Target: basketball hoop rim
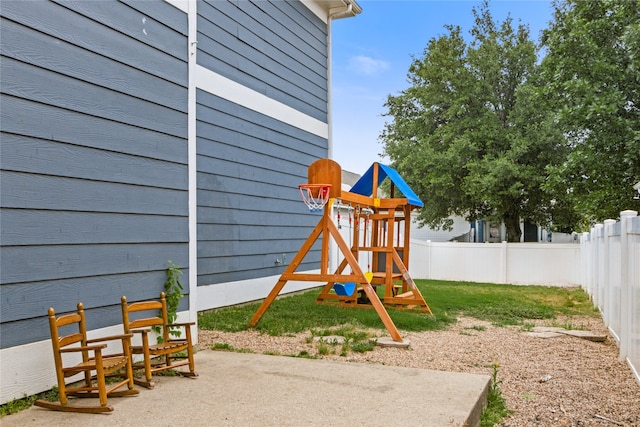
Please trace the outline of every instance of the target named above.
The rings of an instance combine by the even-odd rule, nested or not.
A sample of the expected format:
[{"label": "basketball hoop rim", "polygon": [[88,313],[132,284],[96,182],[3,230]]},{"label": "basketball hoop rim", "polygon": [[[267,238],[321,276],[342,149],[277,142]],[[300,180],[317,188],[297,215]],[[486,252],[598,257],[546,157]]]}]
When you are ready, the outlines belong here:
[{"label": "basketball hoop rim", "polygon": [[304,189],[309,188],[311,189],[316,188],[322,188],[327,187],[325,188],[330,188],[333,186],[330,184],[312,184],[306,183],[308,184],[300,184],[299,183],[298,188]]},{"label": "basketball hoop rim", "polygon": [[322,210],[329,200],[330,190],[333,185],[330,184],[305,183],[307,184],[299,184],[298,187],[303,201],[308,207],[311,212],[316,212]]}]

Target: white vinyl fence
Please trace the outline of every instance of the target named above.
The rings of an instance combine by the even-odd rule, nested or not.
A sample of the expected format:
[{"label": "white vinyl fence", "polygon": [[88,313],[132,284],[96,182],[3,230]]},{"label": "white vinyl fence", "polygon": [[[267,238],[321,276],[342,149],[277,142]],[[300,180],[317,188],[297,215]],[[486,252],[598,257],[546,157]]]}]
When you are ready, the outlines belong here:
[{"label": "white vinyl fence", "polygon": [[411,240],[409,265],[410,273],[413,278],[527,285],[540,285],[568,287],[581,285],[580,254],[580,245],[573,243],[560,244],[544,243],[472,243],[436,242]]},{"label": "white vinyl fence", "polygon": [[640,381],[640,218],[636,211],[623,211],[620,215],[620,221],[608,220],[593,227],[589,233],[584,233],[580,239],[582,262],[583,287],[592,298],[595,305],[600,309],[605,323],[618,343],[620,351],[620,358],[627,361],[637,380]]}]

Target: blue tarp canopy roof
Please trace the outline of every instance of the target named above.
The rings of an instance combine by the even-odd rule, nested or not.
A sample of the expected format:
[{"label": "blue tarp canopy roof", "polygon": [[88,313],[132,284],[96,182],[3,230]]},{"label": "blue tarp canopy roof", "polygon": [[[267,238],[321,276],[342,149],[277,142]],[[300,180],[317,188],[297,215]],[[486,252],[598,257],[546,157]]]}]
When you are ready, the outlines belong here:
[{"label": "blue tarp canopy roof", "polygon": [[[401,177],[396,170],[388,166],[378,163],[378,180],[377,185],[379,186],[387,176],[395,186],[408,200],[408,204],[423,208],[423,203],[421,200]],[[375,162],[354,185],[349,192],[369,197],[372,195],[373,187],[373,171],[375,164]]]}]

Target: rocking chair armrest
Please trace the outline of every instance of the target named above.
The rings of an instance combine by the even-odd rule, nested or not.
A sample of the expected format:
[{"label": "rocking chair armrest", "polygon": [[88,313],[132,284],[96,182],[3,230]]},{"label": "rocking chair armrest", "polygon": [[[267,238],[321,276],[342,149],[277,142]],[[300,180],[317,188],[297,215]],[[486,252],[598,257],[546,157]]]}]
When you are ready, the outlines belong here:
[{"label": "rocking chair armrest", "polygon": [[126,333],[128,334],[123,334],[104,337],[87,340],[87,343],[92,343],[108,341],[123,340],[129,339],[133,337],[133,333]]},{"label": "rocking chair armrest", "polygon": [[60,349],[60,352],[69,353],[81,351],[96,351],[100,350],[100,351],[108,347],[105,343],[101,345],[85,346],[74,347],[70,348],[64,348]]},{"label": "rocking chair armrest", "polygon": [[183,323],[176,323],[165,325],[168,327],[187,327],[194,326],[195,324],[195,322],[187,322]]},{"label": "rocking chair armrest", "polygon": [[142,329],[134,329],[129,331],[133,334],[131,335],[139,333],[145,335],[143,334],[147,334],[151,332],[151,329],[149,328],[146,328]]}]

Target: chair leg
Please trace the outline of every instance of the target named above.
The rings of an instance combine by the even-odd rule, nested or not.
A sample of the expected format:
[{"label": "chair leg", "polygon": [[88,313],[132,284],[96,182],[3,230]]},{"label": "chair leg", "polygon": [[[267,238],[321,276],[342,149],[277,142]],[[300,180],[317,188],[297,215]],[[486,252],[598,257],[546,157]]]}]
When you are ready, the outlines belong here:
[{"label": "chair leg", "polygon": [[[134,384],[146,388],[151,389],[155,387],[155,383],[152,381],[151,370],[151,364],[147,362],[146,355],[144,359],[141,363],[134,365],[132,378]],[[141,374],[141,377],[137,377],[136,374]]]},{"label": "chair leg", "polygon": [[126,366],[127,384],[129,390],[134,390],[135,388],[134,378],[133,359],[130,349],[129,344],[125,342],[125,355],[129,361]]},{"label": "chair leg", "polygon": [[193,348],[191,344],[192,343],[191,334],[191,328],[187,325],[185,333],[186,331],[187,342],[189,343],[189,347],[187,348],[187,352],[189,364],[189,371],[190,369],[191,376],[198,376],[198,375],[195,371],[195,364],[194,357]]},{"label": "chair leg", "polygon": [[61,382],[59,379],[58,384],[58,388],[59,402],[63,405],[67,405],[68,401],[68,399],[66,391],[66,385],[63,379]]},{"label": "chair leg", "polygon": [[90,388],[91,387],[93,386],[93,382],[91,374],[89,371],[85,371],[84,373],[85,381],[84,379],[85,385],[85,386]]},{"label": "chair leg", "polygon": [[143,345],[144,350],[143,355],[144,353],[144,372],[146,381],[148,385],[144,386],[149,388],[153,387],[152,379],[152,375],[151,358],[149,354],[149,346],[146,340],[147,338],[145,337]]},{"label": "chair leg", "polygon": [[151,385],[153,383],[152,378],[152,373],[150,360],[148,357],[145,362],[145,378],[147,382],[147,383]]},{"label": "chair leg", "polygon": [[197,376],[198,375],[195,371],[195,364],[193,350],[190,348],[188,351],[189,369],[193,376]]},{"label": "chair leg", "polygon": [[100,405],[103,406],[107,406],[107,399],[106,386],[105,375],[103,367],[101,354],[98,350],[96,353],[96,379],[98,388]]}]

